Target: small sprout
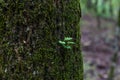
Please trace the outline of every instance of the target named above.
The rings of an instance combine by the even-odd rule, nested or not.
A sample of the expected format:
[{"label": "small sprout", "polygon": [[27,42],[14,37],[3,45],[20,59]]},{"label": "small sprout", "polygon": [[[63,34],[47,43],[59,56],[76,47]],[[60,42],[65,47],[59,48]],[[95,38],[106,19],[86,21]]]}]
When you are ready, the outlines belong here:
[{"label": "small sprout", "polygon": [[66,49],[71,49],[71,46],[65,46]]},{"label": "small sprout", "polygon": [[73,39],[70,37],[66,37],[65,36],[64,41],[68,41]]},{"label": "small sprout", "polygon": [[59,42],[63,47],[67,49],[71,49],[72,47],[73,44],[74,46],[75,42],[73,42],[71,37],[65,37],[63,41],[60,40]]},{"label": "small sprout", "polygon": [[63,41],[59,41],[60,44],[64,45],[67,44]]}]

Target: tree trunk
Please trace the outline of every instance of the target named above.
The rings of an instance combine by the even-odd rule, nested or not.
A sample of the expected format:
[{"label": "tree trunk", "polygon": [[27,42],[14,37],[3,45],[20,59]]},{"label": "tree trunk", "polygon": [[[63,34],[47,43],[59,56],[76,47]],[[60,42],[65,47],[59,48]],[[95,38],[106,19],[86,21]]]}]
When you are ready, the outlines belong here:
[{"label": "tree trunk", "polygon": [[[80,45],[80,26],[79,24],[81,15],[80,8],[80,1],[78,0],[35,0],[31,1],[25,0],[5,0],[2,4],[1,8],[0,21],[0,70],[0,80],[53,80],[83,80],[83,65],[81,52]],[[60,41],[66,44],[63,44],[59,43]],[[67,44],[71,42],[70,46]],[[71,44],[74,42],[76,44]],[[67,40],[63,39],[68,39],[68,42]]]},{"label": "tree trunk", "polygon": [[119,6],[118,17],[118,25],[120,29],[120,8]]}]

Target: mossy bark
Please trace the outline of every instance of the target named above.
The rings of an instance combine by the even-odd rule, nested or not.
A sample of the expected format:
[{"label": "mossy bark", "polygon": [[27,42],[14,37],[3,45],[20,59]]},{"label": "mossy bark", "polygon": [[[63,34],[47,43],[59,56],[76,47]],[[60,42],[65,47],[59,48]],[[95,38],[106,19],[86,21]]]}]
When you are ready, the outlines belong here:
[{"label": "mossy bark", "polygon": [[[80,14],[80,4],[79,0],[35,0],[31,1],[25,0],[5,0],[2,4],[1,8],[0,21],[0,74],[0,80],[53,80],[83,80],[83,65],[81,52],[80,45],[80,24],[79,26],[81,12]],[[59,42],[59,41],[64,39],[66,37],[71,37],[73,38],[73,42],[75,42],[75,46],[73,44],[71,49],[67,49],[62,46]]]}]

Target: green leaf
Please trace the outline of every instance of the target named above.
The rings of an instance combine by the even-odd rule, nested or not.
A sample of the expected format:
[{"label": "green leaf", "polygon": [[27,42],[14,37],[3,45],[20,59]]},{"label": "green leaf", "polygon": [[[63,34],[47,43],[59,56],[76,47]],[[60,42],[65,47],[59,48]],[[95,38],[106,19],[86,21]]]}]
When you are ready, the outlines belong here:
[{"label": "green leaf", "polygon": [[65,46],[66,49],[71,49],[71,46]]},{"label": "green leaf", "polygon": [[67,44],[63,41],[59,41],[60,44],[64,45]]},{"label": "green leaf", "polygon": [[65,36],[64,41],[68,41],[73,39],[70,37],[66,37]]}]

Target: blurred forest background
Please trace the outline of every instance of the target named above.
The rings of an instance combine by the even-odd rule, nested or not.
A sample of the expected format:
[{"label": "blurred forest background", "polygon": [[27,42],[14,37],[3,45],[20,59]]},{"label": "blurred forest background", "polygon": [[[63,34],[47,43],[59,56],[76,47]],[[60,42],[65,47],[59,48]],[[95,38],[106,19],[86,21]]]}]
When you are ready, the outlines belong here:
[{"label": "blurred forest background", "polygon": [[81,25],[82,37],[81,41],[82,43],[82,47],[84,58],[84,74],[85,80],[120,80],[120,42],[120,0],[81,0],[82,16]]}]

